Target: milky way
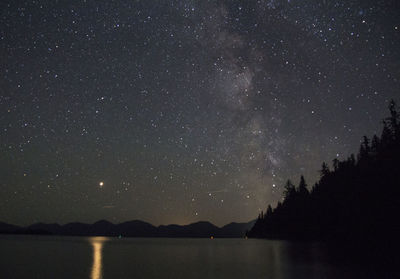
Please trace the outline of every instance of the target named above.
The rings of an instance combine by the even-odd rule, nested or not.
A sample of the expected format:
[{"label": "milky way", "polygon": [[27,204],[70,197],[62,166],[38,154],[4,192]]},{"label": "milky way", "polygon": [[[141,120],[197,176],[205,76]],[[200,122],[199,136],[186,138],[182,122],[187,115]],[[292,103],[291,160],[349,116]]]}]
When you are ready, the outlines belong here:
[{"label": "milky way", "polygon": [[36,1],[4,1],[0,6],[0,126],[0,220],[23,225],[39,221],[64,223],[72,221],[91,222],[102,219],[118,222],[140,218],[153,224],[184,223],[206,220],[222,225],[231,221],[247,221],[256,217],[259,212],[282,198],[282,188],[286,179],[290,178],[297,183],[301,174],[305,175],[310,188],[317,179],[321,162],[342,159],[357,151],[361,136],[379,133],[389,99],[399,97],[400,51],[400,8],[397,1],[287,1],[120,1]]}]

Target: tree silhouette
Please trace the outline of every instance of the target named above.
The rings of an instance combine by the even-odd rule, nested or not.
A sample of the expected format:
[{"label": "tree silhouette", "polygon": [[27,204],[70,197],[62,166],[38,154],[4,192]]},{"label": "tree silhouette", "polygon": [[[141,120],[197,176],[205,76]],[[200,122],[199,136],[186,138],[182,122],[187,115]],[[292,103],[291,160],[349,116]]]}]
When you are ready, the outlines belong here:
[{"label": "tree silhouette", "polygon": [[373,155],[377,155],[377,153],[379,150],[380,140],[377,135],[374,135],[371,142],[371,153],[372,151]]},{"label": "tree silhouette", "polygon": [[320,172],[320,180],[308,191],[304,177],[300,176],[300,182],[297,189],[289,179],[284,186],[284,198],[274,209],[269,205],[263,218],[259,218],[252,229],[248,233],[248,237],[298,239],[339,240],[363,241],[369,243],[380,243],[384,240],[397,240],[400,232],[400,117],[395,102],[391,101],[389,105],[390,116],[384,119],[381,137],[374,135],[371,140],[364,135],[356,159],[353,153],[346,159],[341,161],[336,158],[332,161],[333,165],[332,171],[324,161]]},{"label": "tree silhouette", "polygon": [[400,116],[398,112],[397,111],[397,106],[393,99],[392,101],[391,99],[390,105],[389,103],[390,116],[391,117],[387,118],[389,127],[392,133],[392,136],[396,137],[394,138],[398,137],[399,133]]},{"label": "tree silhouette", "polygon": [[322,167],[320,171],[319,170],[321,177],[323,177],[329,174],[330,172],[329,168],[327,164],[328,163],[323,162],[322,165]]},{"label": "tree silhouette", "polygon": [[332,160],[333,164],[334,171],[337,171],[339,166],[339,160],[336,158]]},{"label": "tree silhouette", "polygon": [[307,190],[307,185],[305,181],[305,179],[303,175],[301,175],[300,182],[298,188],[298,192],[301,197],[307,196],[309,193],[308,188]]},{"label": "tree silhouette", "polygon": [[363,136],[363,140],[360,146],[358,157],[358,160],[361,161],[365,159],[369,156],[371,150],[369,140],[367,136]]},{"label": "tree silhouette", "polygon": [[266,217],[271,215],[273,212],[271,205],[268,205],[266,213]]},{"label": "tree silhouette", "polygon": [[290,181],[292,180],[288,179],[284,187],[284,195],[285,199],[290,199],[294,197],[296,193],[296,190],[294,184]]}]

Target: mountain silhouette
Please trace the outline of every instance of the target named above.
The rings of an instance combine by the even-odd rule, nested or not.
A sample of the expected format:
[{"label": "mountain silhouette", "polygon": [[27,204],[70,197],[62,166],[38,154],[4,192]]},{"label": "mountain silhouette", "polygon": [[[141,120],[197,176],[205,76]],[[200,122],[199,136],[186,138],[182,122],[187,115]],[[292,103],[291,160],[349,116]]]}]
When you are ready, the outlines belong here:
[{"label": "mountain silhouette", "polygon": [[6,223],[2,222],[0,222],[0,232],[10,233],[11,232],[15,233],[19,232],[22,228],[21,227]]},{"label": "mountain silhouette", "polygon": [[64,225],[54,224],[36,223],[26,227],[21,227],[5,223],[0,221],[0,233],[7,234],[41,234],[81,236],[113,236],[136,237],[187,237],[194,238],[215,237],[226,238],[243,237],[247,231],[254,225],[255,220],[247,223],[231,223],[220,228],[209,222],[203,221],[185,225],[161,225],[157,227],[143,221],[135,220],[114,224],[106,220],[100,220],[92,224],[88,224],[76,222],[70,223]]},{"label": "mountain silhouette", "polygon": [[133,220],[116,225],[118,229],[119,234],[117,235],[122,235],[130,237],[156,237],[158,236],[158,232],[156,227],[146,222],[138,220]]},{"label": "mountain silhouette", "polygon": [[177,225],[159,226],[159,230],[160,234],[165,235],[169,237],[202,237],[219,236],[219,230],[221,229],[212,224],[208,222],[201,221],[196,223],[191,224],[182,226]]},{"label": "mountain silhouette", "polygon": [[233,222],[226,225],[221,228],[219,233],[222,235],[223,235],[226,237],[235,237],[235,236],[247,231],[248,230],[254,225],[255,221],[252,221],[248,223],[239,223]]}]

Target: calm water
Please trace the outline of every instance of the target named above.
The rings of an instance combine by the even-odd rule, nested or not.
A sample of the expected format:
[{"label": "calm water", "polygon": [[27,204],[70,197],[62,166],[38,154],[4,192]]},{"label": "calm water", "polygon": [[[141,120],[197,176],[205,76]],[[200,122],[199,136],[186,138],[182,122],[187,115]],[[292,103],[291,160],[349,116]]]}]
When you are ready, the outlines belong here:
[{"label": "calm water", "polygon": [[140,238],[70,237],[36,236],[22,236],[0,235],[0,278],[87,278],[91,279],[130,278],[247,278],[365,278],[394,278],[394,275],[381,270],[373,269],[370,265],[357,263],[350,261],[337,261],[337,254],[333,257],[326,251],[326,247],[319,244],[295,243],[280,241],[235,239],[150,239]]}]

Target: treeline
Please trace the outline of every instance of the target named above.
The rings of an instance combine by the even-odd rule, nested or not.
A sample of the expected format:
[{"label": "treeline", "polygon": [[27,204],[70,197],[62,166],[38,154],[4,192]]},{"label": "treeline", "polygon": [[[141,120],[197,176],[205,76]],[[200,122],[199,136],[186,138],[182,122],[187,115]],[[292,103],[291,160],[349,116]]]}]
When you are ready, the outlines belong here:
[{"label": "treeline", "polygon": [[335,158],[332,163],[332,169],[324,162],[320,171],[320,179],[309,191],[303,176],[301,176],[299,185],[296,187],[290,180],[286,182],[283,201],[278,203],[275,210],[269,205],[265,213],[261,212],[253,228],[246,234],[250,237],[263,238],[296,239],[339,240],[374,240],[386,238],[398,239],[400,234],[400,116],[394,101],[389,104],[390,116],[383,120],[383,130],[381,136],[374,135],[371,140],[364,135],[358,154],[341,161]]}]

